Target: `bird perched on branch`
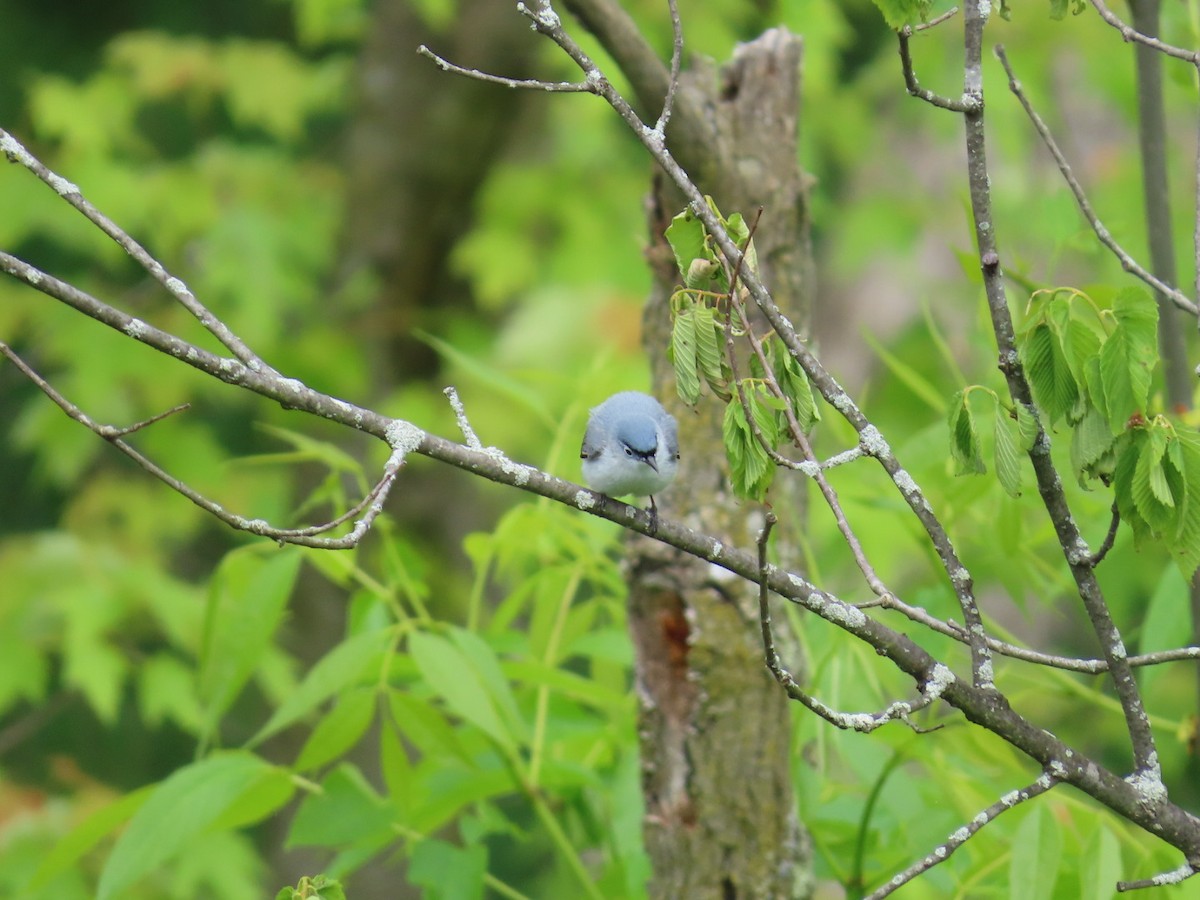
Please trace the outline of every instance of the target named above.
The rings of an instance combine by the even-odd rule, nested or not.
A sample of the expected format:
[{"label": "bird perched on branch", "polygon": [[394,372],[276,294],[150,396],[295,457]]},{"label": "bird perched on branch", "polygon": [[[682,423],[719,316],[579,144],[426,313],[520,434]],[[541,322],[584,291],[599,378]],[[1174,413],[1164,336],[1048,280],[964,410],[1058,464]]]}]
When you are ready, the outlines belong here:
[{"label": "bird perched on branch", "polygon": [[656,399],[644,393],[629,391],[615,394],[591,410],[581,449],[583,477],[590,488],[615,497],[632,495],[649,497],[652,522],[657,525],[657,512],[654,497],[671,483],[676,473],[679,456],[677,421]]}]

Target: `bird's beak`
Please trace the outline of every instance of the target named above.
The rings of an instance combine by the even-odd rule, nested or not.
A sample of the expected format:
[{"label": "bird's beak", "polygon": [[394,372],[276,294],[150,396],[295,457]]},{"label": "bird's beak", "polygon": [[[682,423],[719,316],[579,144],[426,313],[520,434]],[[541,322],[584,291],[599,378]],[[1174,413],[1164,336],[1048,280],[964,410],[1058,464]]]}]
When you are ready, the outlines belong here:
[{"label": "bird's beak", "polygon": [[652,457],[647,457],[645,460],[646,464],[650,466],[653,470],[657,472],[659,471],[656,460]]}]

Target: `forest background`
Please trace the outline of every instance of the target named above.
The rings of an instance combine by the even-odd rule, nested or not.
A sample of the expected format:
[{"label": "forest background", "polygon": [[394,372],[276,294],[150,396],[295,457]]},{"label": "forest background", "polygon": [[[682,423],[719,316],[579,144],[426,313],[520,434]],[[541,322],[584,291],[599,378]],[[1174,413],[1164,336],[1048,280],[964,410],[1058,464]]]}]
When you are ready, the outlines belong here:
[{"label": "forest background", "polygon": [[[282,548],[232,532],[136,469],[64,415],[11,365],[0,379],[0,897],[261,897],[319,871],[344,879],[351,897],[642,896],[647,876],[618,528],[420,460],[405,473],[376,532],[352,553]],[[0,2],[0,123],[146,245],[277,368],[332,394],[403,416],[440,435],[457,431],[443,386],[455,385],[483,442],[573,481],[586,410],[615,390],[648,386],[640,313],[650,286],[644,204],[653,167],[608,109],[594,99],[514,92],[449,77],[414,51],[426,42],[460,63],[521,77],[571,78],[567,63],[506,4],[415,0],[30,5]],[[698,0],[682,7],[687,52],[727,60],[735,44],[781,23],[804,37],[800,156],[809,187],[818,287],[813,329],[820,355],[907,459],[981,585],[989,611],[1015,635],[1061,653],[1092,654],[1046,522],[990,477],[956,477],[945,418],[953,395],[967,383],[999,384],[969,227],[959,122],[906,96],[893,34],[869,0],[739,3]],[[138,445],[175,474],[241,514],[297,524],[359,496],[382,461],[380,450],[199,377],[6,279],[0,282],[0,335],[97,421],[130,424],[187,401],[192,407],[137,434]],[[797,710],[794,772],[801,821],[813,834],[816,881],[829,894],[882,883],[1025,775],[1013,751],[961,724],[929,737],[900,728],[846,735]],[[1110,229],[1137,258],[1145,254],[1132,53],[1096,16],[1028,5],[990,23]],[[1106,896],[1123,872],[1169,870],[1176,859],[1080,797],[1064,793],[1003,820],[901,896]],[[1127,285],[1119,265],[1096,241],[989,54],[985,58],[996,213],[1006,269],[1027,287]],[[178,323],[141,270],[17,166],[0,167],[0,246],[142,316]],[[1188,642],[1186,581],[1164,550],[1137,549],[1122,531],[1105,565],[1114,612],[1139,652]],[[1012,693],[1102,758],[1121,725],[1101,679],[1016,668],[1006,672]],[[1196,673],[1182,663],[1140,673],[1173,797],[1196,808]],[[949,610],[947,596],[871,481],[840,487],[879,565],[916,603]],[[877,708],[898,691],[863,647],[798,628],[811,688],[838,708]],[[1195,71],[1166,69],[1179,257],[1189,260]],[[952,94],[961,79],[961,40],[954,25],[914,39],[922,80]],[[810,569],[835,588],[853,577],[833,534],[815,530],[803,550]],[[665,5],[639,0],[626,6],[667,58],[671,31]],[[1185,47],[1197,45],[1196,7],[1165,6],[1164,32]],[[1081,528],[1101,540],[1111,500],[1079,491]],[[379,642],[383,622],[407,622],[405,653]],[[1187,884],[1164,895],[1200,896]]]}]

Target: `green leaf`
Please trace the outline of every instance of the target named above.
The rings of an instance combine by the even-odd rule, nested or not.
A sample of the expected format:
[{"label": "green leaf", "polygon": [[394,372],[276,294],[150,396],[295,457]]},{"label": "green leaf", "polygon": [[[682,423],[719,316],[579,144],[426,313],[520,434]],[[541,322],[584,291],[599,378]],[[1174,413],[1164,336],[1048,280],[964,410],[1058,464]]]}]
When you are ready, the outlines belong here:
[{"label": "green leaf", "polygon": [[994,453],[997,478],[1005,491],[1013,498],[1021,494],[1021,460],[1018,448],[1017,424],[1007,414],[1002,404],[996,401],[994,424]]},{"label": "green leaf", "polygon": [[211,729],[229,708],[260,664],[282,621],[301,560],[300,553],[289,550],[271,549],[267,555],[256,545],[233,551],[224,558],[210,587],[200,659],[199,680],[200,693]]},{"label": "green leaf", "polygon": [[688,209],[674,217],[665,231],[665,235],[674,253],[677,267],[682,276],[687,276],[694,259],[711,259],[711,252],[707,250],[704,226]]},{"label": "green leaf", "polygon": [[412,807],[421,782],[414,778],[413,767],[406,751],[392,722],[388,721],[380,724],[380,768],[389,798],[402,817],[407,814]]},{"label": "green leaf", "polygon": [[1022,900],[1051,900],[1056,896],[1054,888],[1061,862],[1062,840],[1060,826],[1052,819],[1044,804],[1035,804],[1020,824],[1012,841],[1012,854],[1010,864],[1010,896]]},{"label": "green leaf", "polygon": [[820,420],[820,413],[808,378],[800,364],[776,338],[765,345],[777,383],[789,401],[798,422],[803,430],[808,431]]},{"label": "green leaf", "polygon": [[325,700],[354,683],[367,674],[376,673],[380,667],[382,654],[390,636],[387,629],[362,633],[346,640],[336,646],[312,668],[301,683],[275,711],[268,721],[250,741],[247,746],[253,746],[310,713]]},{"label": "green leaf", "polygon": [[73,866],[102,840],[132,817],[150,797],[155,788],[152,784],[120,797],[89,815],[56,843],[49,853],[42,858],[28,886],[30,891],[37,891],[47,886],[58,876]]},{"label": "green leaf", "polygon": [[339,881],[330,879],[323,875],[318,875],[313,877],[303,876],[295,888],[285,887],[277,893],[275,900],[346,900],[344,888]]},{"label": "green leaf", "polygon": [[448,640],[431,632],[419,631],[410,635],[408,649],[425,682],[444,700],[452,712],[477,727],[510,752],[515,752],[517,740],[497,710],[490,691],[476,669],[458,647]]},{"label": "green leaf", "polygon": [[1133,413],[1145,411],[1150,388],[1152,371],[1157,359],[1157,311],[1153,301],[1144,291],[1128,289],[1120,292],[1114,300],[1113,311],[1117,326],[1100,350],[1100,371],[1110,427],[1114,433],[1120,433]]},{"label": "green leaf", "polygon": [[948,423],[951,441],[951,454],[955,463],[956,475],[987,472],[983,460],[976,426],[969,402],[970,388],[958,391],[951,401],[948,412]]},{"label": "green leaf", "polygon": [[1178,500],[1182,495],[1175,534],[1171,536],[1168,545],[1183,574],[1190,578],[1200,563],[1200,436],[1194,432],[1182,430],[1176,432],[1174,445],[1168,454],[1170,469],[1178,472],[1181,478],[1180,489],[1172,488]]},{"label": "green leaf", "polygon": [[668,356],[673,365],[678,396],[688,405],[694,405],[700,397],[700,382],[697,370],[697,336],[696,306],[689,304],[680,309],[675,313]]},{"label": "green leaf", "polygon": [[[1081,882],[1080,900],[1112,900],[1115,884],[1122,878],[1124,871],[1119,840],[1112,830],[1104,824],[1104,819],[1096,816],[1097,827],[1092,839],[1088,841],[1078,865]],[[1161,670],[1162,667],[1149,666],[1144,668]]]},{"label": "green leaf", "polygon": [[1072,15],[1080,15],[1086,8],[1086,0],[1050,0],[1050,5],[1051,9],[1050,14],[1052,19],[1061,20],[1065,18],[1069,12]]},{"label": "green leaf", "polygon": [[1022,403],[1017,403],[1015,407],[1017,416],[1017,422],[1022,450],[1027,453],[1033,449],[1038,435],[1038,423],[1034,414]]},{"label": "green leaf", "polygon": [[273,767],[248,752],[218,754],[179,769],[157,786],[117,841],[101,875],[97,891],[98,900],[124,895],[127,888],[186,849],[194,838],[206,831]]},{"label": "green leaf", "polygon": [[[723,437],[731,474],[731,484],[736,495],[743,498],[761,500],[772,483],[776,469],[770,457],[748,422],[740,399],[736,392],[727,405],[723,425]],[[772,409],[764,404],[751,379],[742,379],[743,392],[760,433],[772,448],[778,440],[777,425]]]},{"label": "green leaf", "polygon": [[425,888],[422,896],[430,900],[480,900],[484,895],[484,878],[487,868],[487,847],[479,843],[463,849],[437,839],[427,839],[417,844],[413,851],[407,875],[410,881]]},{"label": "green leaf", "polygon": [[[1140,445],[1131,487],[1133,501],[1141,517],[1156,532],[1161,533],[1174,522],[1172,510],[1174,503],[1163,469],[1162,460],[1166,453],[1169,436],[1166,429],[1152,425],[1146,429],[1146,438]],[[1165,501],[1160,492],[1165,493]]]},{"label": "green leaf", "polygon": [[1073,429],[1071,445],[1071,460],[1073,469],[1081,486],[1085,486],[1085,479],[1098,474],[1107,467],[1096,467],[1099,462],[1106,461],[1111,468],[1110,453],[1114,440],[1106,418],[1102,412],[1095,407],[1089,406],[1088,411]]},{"label": "green leaf", "polygon": [[695,321],[696,355],[700,370],[709,385],[718,396],[728,396],[728,379],[725,368],[721,347],[724,338],[722,326],[717,320],[716,312],[709,306],[697,305],[694,312]]},{"label": "green leaf", "polygon": [[368,838],[384,830],[389,830],[394,814],[386,800],[379,796],[356,767],[348,763],[341,763],[321,782],[322,792],[307,795],[294,816],[288,838],[289,846],[314,846],[345,845]]},{"label": "green leaf", "polygon": [[364,686],[345,691],[339,696],[337,704],[318,724],[306,742],[294,766],[297,771],[307,771],[320,767],[342,754],[357,743],[373,720],[376,706],[377,694],[374,686]]},{"label": "green leaf", "polygon": [[1022,361],[1037,401],[1044,412],[1050,425],[1071,414],[1079,400],[1079,390],[1056,336],[1046,324],[1034,328],[1020,347]]},{"label": "green leaf", "polygon": [[[1162,574],[1145,607],[1143,621],[1136,637],[1137,653],[1143,654],[1170,649],[1180,645],[1180,623],[1190,621],[1191,616],[1188,585],[1177,566],[1172,565],[1163,567]],[[1143,691],[1149,691],[1164,673],[1164,666],[1143,666],[1136,670],[1138,681]]]},{"label": "green leaf", "polygon": [[734,213],[725,221],[726,229],[730,237],[743,252],[742,272],[747,271],[753,273],[758,273],[758,263],[756,250],[750,236],[749,227],[740,213]]},{"label": "green leaf", "polygon": [[461,652],[463,657],[478,675],[494,706],[506,723],[510,732],[523,742],[529,739],[529,729],[512,692],[508,677],[503,672],[495,649],[477,633],[463,628],[451,628],[450,637]]},{"label": "green leaf", "polygon": [[882,14],[889,27],[895,31],[907,25],[925,21],[932,6],[931,0],[874,0],[876,6]]}]

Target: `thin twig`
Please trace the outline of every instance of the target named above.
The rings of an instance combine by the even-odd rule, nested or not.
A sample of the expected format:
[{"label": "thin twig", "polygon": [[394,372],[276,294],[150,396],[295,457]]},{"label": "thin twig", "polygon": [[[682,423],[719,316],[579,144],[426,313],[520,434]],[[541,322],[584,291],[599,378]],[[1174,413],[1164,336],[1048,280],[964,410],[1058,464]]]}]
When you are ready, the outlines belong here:
[{"label": "thin twig", "polygon": [[1136,890],[1168,886],[1181,883],[1196,875],[1200,870],[1191,864],[1185,863],[1176,869],[1146,879],[1118,882],[1116,888],[1118,892],[1127,892]]},{"label": "thin twig", "polygon": [[1060,782],[1046,771],[1040,777],[1024,789],[1009,792],[958,829],[944,842],[923,858],[902,872],[892,877],[887,883],[868,895],[864,900],[880,900],[925,872],[948,859],[958,848],[1001,814],[1025,802],[1046,792]]},{"label": "thin twig", "polygon": [[468,77],[473,79],[514,89],[528,89],[548,92],[577,93],[596,93],[595,87],[587,82],[555,82],[533,79],[515,79],[483,72],[479,70],[466,68],[454,64],[432,51],[425,45],[420,45],[417,49],[417,53],[428,58],[444,71]]},{"label": "thin twig", "polygon": [[1132,274],[1171,300],[1177,307],[1193,316],[1198,314],[1197,305],[1175,288],[1162,281],[1139,264],[1122,247],[1098,218],[1065,157],[1058,146],[1048,128],[1028,99],[1007,58],[1003,46],[998,45],[993,49],[1008,77],[1010,91],[1016,96],[1031,122],[1054,159],[1082,214],[1095,233],[1099,241],[1115,255],[1124,270]]},{"label": "thin twig", "polygon": [[[122,428],[97,423],[78,407],[63,396],[4,342],[0,342],[0,352],[71,418],[111,444],[150,474],[232,528],[263,536],[277,541],[327,549],[348,549],[358,544],[382,509],[383,503],[404,459],[397,451],[385,467],[384,476],[366,497],[351,510],[331,522],[302,529],[284,529],[275,527],[260,519],[248,519],[232,513],[168,473],[126,442],[122,437],[186,407],[186,404],[133,426]],[[349,534],[339,538],[320,538],[315,536],[342,524],[365,509],[366,513]]]},{"label": "thin twig", "polygon": [[932,705],[955,679],[951,671],[940,664],[935,665],[931,674],[921,686],[921,698],[915,701],[895,701],[880,713],[846,713],[837,711],[810,695],[799,686],[794,677],[782,664],[773,640],[769,601],[767,549],[770,533],[777,521],[773,512],[767,511],[765,523],[757,538],[759,573],[759,603],[760,625],[766,666],[791,699],[795,700],[826,721],[841,729],[869,733],[884,725],[894,721],[902,721],[917,733],[926,733],[940,729],[940,725],[929,728],[919,726],[910,720],[911,714]]},{"label": "thin twig", "polygon": [[1156,38],[1141,33],[1115,15],[1101,0],[1090,0],[1093,6],[1104,21],[1116,29],[1126,42],[1137,42],[1152,48],[1169,56],[1200,66],[1200,52],[1170,45]]},{"label": "thin twig", "polygon": [[908,93],[936,107],[959,113],[966,112],[976,100],[965,94],[959,100],[941,96],[928,89],[921,87],[915,73],[909,44],[909,40],[915,29],[907,26],[898,31],[899,52],[906,89]]},{"label": "thin twig", "polygon": [[1120,515],[1118,505],[1114,500],[1111,509],[1111,517],[1109,529],[1099,548],[1091,556],[1090,564],[1095,567],[1102,561],[1114,545],[1120,522]]},{"label": "thin twig", "polygon": [[677,0],[668,0],[668,5],[672,26],[672,53],[668,86],[661,113],[654,127],[655,131],[660,135],[665,135],[665,131],[671,117],[675,97],[678,87],[683,46],[682,25],[678,9]]},{"label": "thin twig", "polygon": [[0,128],[0,152],[11,161],[21,165],[41,180],[124,250],[167,290],[171,295],[246,366],[254,372],[273,372],[224,322],[216,317],[199,301],[179,278],[173,276],[133,238],[84,198],[78,186],[53,172],[36,158],[10,134]]}]

